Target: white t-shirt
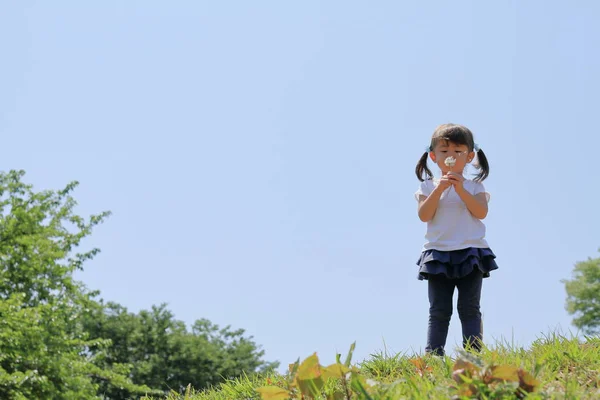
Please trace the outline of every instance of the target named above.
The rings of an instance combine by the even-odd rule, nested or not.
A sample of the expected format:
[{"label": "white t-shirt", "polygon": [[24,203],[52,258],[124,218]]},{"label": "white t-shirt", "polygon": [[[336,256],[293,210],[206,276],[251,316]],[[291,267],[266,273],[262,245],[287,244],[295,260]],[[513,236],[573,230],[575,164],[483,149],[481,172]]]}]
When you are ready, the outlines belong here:
[{"label": "white t-shirt", "polygon": [[[454,189],[450,187],[444,191],[441,197],[435,214],[432,220],[427,223],[426,241],[422,250],[434,249],[441,251],[450,251],[463,249],[471,247],[480,248],[489,248],[488,244],[485,239],[486,228],[482,221],[472,215]],[[439,182],[438,178],[423,181],[415,194],[417,201],[420,195],[429,196]],[[470,180],[464,180],[463,186],[470,194],[474,195],[485,192],[488,203],[490,196],[481,183]]]}]

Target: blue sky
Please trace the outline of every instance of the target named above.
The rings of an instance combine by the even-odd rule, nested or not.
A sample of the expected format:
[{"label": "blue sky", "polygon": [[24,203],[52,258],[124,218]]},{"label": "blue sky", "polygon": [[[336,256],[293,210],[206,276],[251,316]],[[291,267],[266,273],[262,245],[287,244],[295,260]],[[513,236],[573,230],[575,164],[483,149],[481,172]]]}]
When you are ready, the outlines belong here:
[{"label": "blue sky", "polygon": [[[103,251],[78,277],[104,297],[136,311],[166,302],[177,318],[189,323],[200,318],[246,330],[266,351],[266,360],[280,360],[283,365],[316,351],[326,363],[357,341],[356,361],[385,348],[392,352],[421,351],[425,346],[428,308],[426,283],[416,280],[416,263],[426,230],[416,215],[414,167],[437,124],[454,121],[470,127],[490,160],[491,172],[485,184],[491,196],[487,238],[501,267],[484,284],[482,304],[486,339],[501,338],[524,345],[553,329],[573,330],[564,308],[565,292],[560,280],[569,277],[575,262],[599,255],[600,227],[597,150],[600,145],[597,119],[600,63],[599,3],[591,1],[469,2],[246,1],[6,2],[0,15],[0,131],[3,146],[1,170],[24,169],[37,189],[59,189],[72,179],[82,182],[76,193],[82,215],[110,209],[114,214],[86,243]],[[455,311],[448,340],[450,349],[460,342],[460,325]]]}]

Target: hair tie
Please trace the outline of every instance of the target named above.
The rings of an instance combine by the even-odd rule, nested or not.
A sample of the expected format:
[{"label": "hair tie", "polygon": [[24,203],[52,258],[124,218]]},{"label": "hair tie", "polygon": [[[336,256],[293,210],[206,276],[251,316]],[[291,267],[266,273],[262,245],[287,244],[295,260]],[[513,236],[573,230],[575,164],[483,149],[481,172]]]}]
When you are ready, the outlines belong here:
[{"label": "hair tie", "polygon": [[432,149],[430,145],[429,145],[425,147],[425,152],[429,152],[433,150]]},{"label": "hair tie", "polygon": [[475,152],[479,152],[477,151],[481,150],[480,146],[476,143],[475,142],[474,147]]}]

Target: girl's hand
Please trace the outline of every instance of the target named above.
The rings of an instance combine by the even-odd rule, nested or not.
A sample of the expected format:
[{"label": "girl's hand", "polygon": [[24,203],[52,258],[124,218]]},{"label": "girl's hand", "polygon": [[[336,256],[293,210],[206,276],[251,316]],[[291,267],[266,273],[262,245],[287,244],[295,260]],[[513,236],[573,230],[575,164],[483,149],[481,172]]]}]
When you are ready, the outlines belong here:
[{"label": "girl's hand", "polygon": [[448,175],[443,175],[440,179],[439,183],[437,187],[439,190],[443,191],[450,187],[453,183],[451,179],[450,179]]},{"label": "girl's hand", "polygon": [[456,191],[459,191],[463,189],[463,183],[465,179],[462,175],[454,172],[449,172],[447,175],[448,180],[450,181],[452,185],[454,185]]}]

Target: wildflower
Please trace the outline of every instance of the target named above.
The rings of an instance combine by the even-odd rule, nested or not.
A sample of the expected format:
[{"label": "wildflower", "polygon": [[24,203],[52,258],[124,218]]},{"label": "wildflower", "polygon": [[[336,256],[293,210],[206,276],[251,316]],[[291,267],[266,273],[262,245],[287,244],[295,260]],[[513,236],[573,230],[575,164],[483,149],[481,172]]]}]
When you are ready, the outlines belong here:
[{"label": "wildflower", "polygon": [[456,160],[454,157],[450,156],[451,157],[446,158],[444,162],[446,166],[451,167],[455,166]]}]

